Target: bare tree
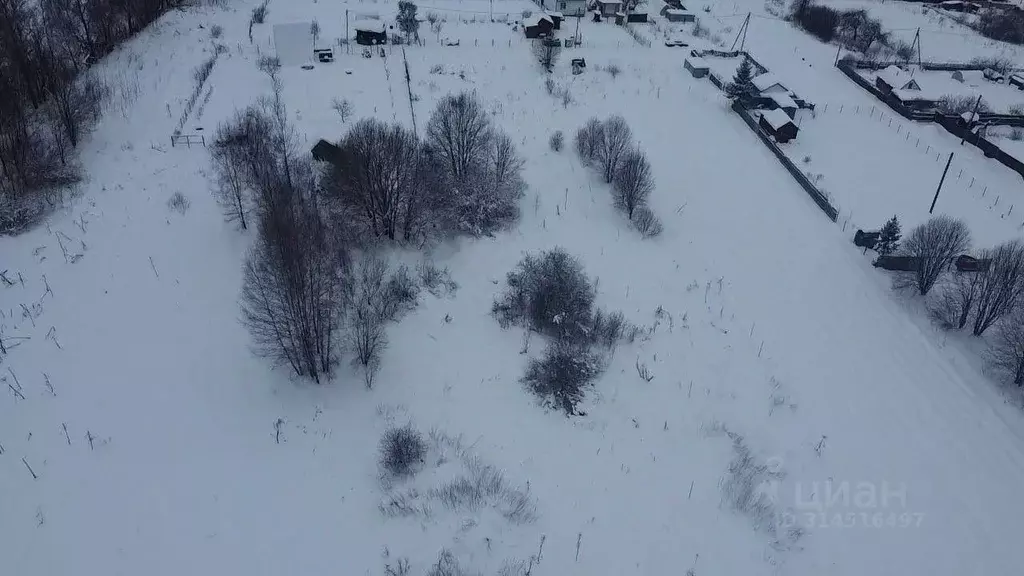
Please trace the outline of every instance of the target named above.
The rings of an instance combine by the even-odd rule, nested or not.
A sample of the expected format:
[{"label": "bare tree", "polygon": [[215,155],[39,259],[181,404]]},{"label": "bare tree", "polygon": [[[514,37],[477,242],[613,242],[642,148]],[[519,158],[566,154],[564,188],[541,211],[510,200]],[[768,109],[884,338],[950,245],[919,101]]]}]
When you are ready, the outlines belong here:
[{"label": "bare tree", "polygon": [[643,152],[637,148],[632,148],[624,153],[614,175],[614,189],[616,204],[619,208],[625,211],[629,219],[632,220],[636,209],[646,204],[647,199],[655,187],[651,166]]},{"label": "bare tree", "polygon": [[291,183],[283,177],[276,180],[279,192],[266,195],[273,201],[261,211],[259,237],[245,264],[241,303],[244,323],[249,330],[258,353],[279,363],[289,365],[296,374],[309,377],[318,383],[329,375],[335,362],[334,335],[338,327],[343,292],[337,266],[347,260],[331,244],[326,226],[312,191],[314,187],[310,171],[298,169]]},{"label": "bare tree", "polygon": [[600,164],[606,182],[611,183],[624,153],[629,149],[632,137],[631,131],[623,116],[615,115],[607,119],[603,125],[603,137],[596,151],[596,157]]},{"label": "bare tree", "polygon": [[979,336],[1000,319],[1011,313],[1018,307],[1024,288],[1024,244],[1016,240],[999,245],[995,249],[983,251],[979,258],[990,261],[987,269],[978,273],[981,278],[977,301],[977,306],[973,328],[973,335]]},{"label": "bare tree", "polygon": [[970,232],[964,221],[944,215],[934,217],[914,229],[904,243],[903,248],[909,256],[915,257],[918,262],[918,268],[914,274],[913,281],[921,295],[926,295],[957,255],[966,251],[970,245]]},{"label": "bare tree", "polygon": [[578,130],[575,139],[575,144],[577,152],[583,163],[588,165],[597,158],[598,150],[602,147],[605,139],[604,130],[604,124],[596,118],[591,118],[585,125]]},{"label": "bare tree", "polygon": [[248,228],[247,216],[249,209],[249,198],[247,185],[249,171],[246,162],[246,151],[242,146],[234,145],[231,141],[225,126],[222,126],[211,149],[211,155],[217,182],[215,194],[227,221],[238,221],[243,230]]},{"label": "bare tree", "polygon": [[339,201],[347,216],[366,233],[378,238],[393,240],[404,239],[399,235],[404,231],[408,240],[413,227],[410,219],[419,216],[411,211],[424,208],[413,200],[418,191],[417,180],[421,148],[411,131],[397,124],[389,126],[375,119],[365,119],[356,123],[340,144],[341,151],[339,161],[333,164],[328,179],[328,188]]},{"label": "bare tree", "polygon": [[949,281],[943,287],[937,303],[932,306],[932,314],[948,328],[963,329],[966,325],[975,307],[982,284],[982,274],[977,272],[954,272]]},{"label": "bare tree", "polygon": [[487,156],[492,133],[491,123],[483,106],[474,93],[464,92],[457,95],[448,95],[440,101],[428,122],[426,134],[427,142],[447,164],[450,177],[454,183],[462,183],[473,171],[474,166],[478,166]]},{"label": "bare tree", "polygon": [[986,355],[992,367],[1009,377],[1013,383],[1019,387],[1024,386],[1024,315],[1018,310],[998,326],[990,348]]},{"label": "bare tree", "polygon": [[351,102],[346,99],[333,98],[332,101],[332,108],[337,112],[343,123],[347,123],[352,116],[353,112],[353,108]]},{"label": "bare tree", "polygon": [[534,41],[533,46],[533,52],[538,62],[546,72],[551,72],[561,53],[561,45],[557,40],[539,39]]}]

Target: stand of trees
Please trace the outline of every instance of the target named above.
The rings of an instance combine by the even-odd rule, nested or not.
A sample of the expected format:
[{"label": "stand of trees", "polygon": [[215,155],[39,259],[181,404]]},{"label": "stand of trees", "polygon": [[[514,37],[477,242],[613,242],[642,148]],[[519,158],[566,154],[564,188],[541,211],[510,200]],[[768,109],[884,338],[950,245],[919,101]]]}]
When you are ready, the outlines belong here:
[{"label": "stand of trees", "polygon": [[164,13],[180,5],[183,0],[135,0],[130,2],[102,0],[0,0],[0,233],[16,232],[31,224],[45,209],[43,192],[71,184],[79,178],[72,152],[98,119],[108,90],[86,71],[91,64],[140,31]]}]

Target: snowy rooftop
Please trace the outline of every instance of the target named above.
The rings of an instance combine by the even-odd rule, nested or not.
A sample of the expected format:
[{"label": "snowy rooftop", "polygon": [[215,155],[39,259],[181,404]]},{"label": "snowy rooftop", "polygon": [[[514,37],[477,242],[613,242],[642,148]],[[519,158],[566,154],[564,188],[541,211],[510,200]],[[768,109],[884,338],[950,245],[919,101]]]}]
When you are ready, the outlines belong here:
[{"label": "snowy rooftop", "polygon": [[769,96],[779,107],[786,108],[797,108],[797,104],[788,94],[782,93],[774,93]]},{"label": "snowy rooftop", "polygon": [[669,15],[677,15],[677,16],[689,14],[689,11],[683,9],[673,8],[665,9],[665,13]]},{"label": "snowy rooftop", "polygon": [[543,20],[544,20],[550,23],[554,23],[551,17],[545,14],[537,14],[526,18],[523,21],[523,25],[527,27],[532,27],[536,26]]},{"label": "snowy rooftop", "polygon": [[604,5],[619,5],[623,4],[621,0],[596,0],[596,3]]},{"label": "snowy rooftop", "polygon": [[890,66],[880,71],[877,75],[878,78],[882,79],[885,83],[894,88],[901,89],[907,86],[911,82],[915,79],[907,72],[894,65]]},{"label": "snowy rooftop", "polygon": [[548,10],[547,15],[553,18],[564,18],[564,16],[562,12],[558,11],[549,11]]},{"label": "snowy rooftop", "polygon": [[360,20],[353,23],[353,29],[358,31],[380,33],[385,32],[386,25],[382,20]]},{"label": "snowy rooftop", "polygon": [[931,101],[938,100],[939,97],[922,91],[917,89],[894,89],[892,92],[898,99],[904,102],[917,101]]},{"label": "snowy rooftop", "polygon": [[792,123],[792,119],[783,111],[780,109],[776,109],[772,110],[767,110],[762,112],[761,115],[764,119],[772,128],[777,130],[783,126]]},{"label": "snowy rooftop", "polygon": [[691,66],[695,68],[709,68],[709,64],[708,61],[701,57],[692,56],[688,56],[685,60],[690,63]]},{"label": "snowy rooftop", "polygon": [[780,87],[785,88],[774,74],[770,73],[764,73],[752,79],[754,86],[760,91],[764,91],[776,85]]}]

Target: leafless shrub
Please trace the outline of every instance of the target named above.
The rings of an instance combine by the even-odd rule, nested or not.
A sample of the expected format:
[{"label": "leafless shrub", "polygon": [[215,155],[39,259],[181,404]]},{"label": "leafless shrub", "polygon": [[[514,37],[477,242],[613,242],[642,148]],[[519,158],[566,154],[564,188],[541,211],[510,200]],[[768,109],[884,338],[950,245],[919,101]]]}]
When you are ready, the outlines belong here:
[{"label": "leafless shrub", "polygon": [[251,16],[251,22],[257,24],[263,24],[268,13],[269,12],[268,7],[269,0],[264,0],[262,3],[252,9]]},{"label": "leafless shrub", "polygon": [[663,226],[660,220],[649,207],[645,205],[636,209],[632,221],[637,230],[645,238],[652,238],[660,235],[663,231]]},{"label": "leafless shrub", "polygon": [[[1006,112],[1008,114],[1021,116],[1024,115],[1024,104],[1018,103],[1016,104],[1008,105]],[[1018,132],[1022,131],[1018,128],[1014,128],[1014,131]]]},{"label": "leafless shrub", "polygon": [[168,208],[183,215],[186,213],[190,205],[190,201],[180,192],[175,192],[169,199],[167,203]]},{"label": "leafless shrub", "polygon": [[523,325],[530,329],[555,338],[579,341],[586,339],[593,316],[592,312],[596,291],[578,259],[570,255],[563,248],[558,247],[536,255],[526,255],[507,277],[507,288],[500,298],[493,303],[492,311],[501,326],[506,328],[512,325]]},{"label": "leafless shrub", "polygon": [[616,206],[625,212],[628,218],[632,221],[636,209],[646,205],[648,199],[654,188],[653,170],[644,153],[639,148],[633,148],[623,153],[614,173],[614,192]]},{"label": "leafless shrub", "polygon": [[389,563],[385,563],[385,576],[409,576],[411,572],[411,567],[408,559],[404,557],[399,557],[393,566]]},{"label": "leafless shrub", "polygon": [[919,264],[917,271],[913,273],[912,282],[921,295],[926,295],[956,256],[966,251],[970,245],[970,232],[966,224],[961,220],[942,215],[933,217],[913,230],[903,244],[903,250],[910,256],[917,258]]},{"label": "leafless shrub", "polygon": [[427,571],[426,576],[475,576],[461,567],[456,557],[448,550],[443,549],[440,554],[437,562]]},{"label": "leafless shrub", "polygon": [[1024,313],[1019,309],[997,327],[989,349],[986,353],[986,358],[993,369],[1019,387],[1024,386]]},{"label": "leafless shrub", "polygon": [[429,73],[433,75],[444,74],[445,70],[443,64],[435,64],[429,69]]},{"label": "leafless shrub", "polygon": [[339,116],[344,124],[353,116],[353,107],[350,101],[346,99],[332,98],[332,107]]},{"label": "leafless shrub", "polygon": [[281,66],[280,61],[276,56],[265,55],[260,57],[257,63],[258,69],[268,75],[272,75],[277,73]]},{"label": "leafless shrub", "polygon": [[238,221],[243,229],[247,230],[253,192],[270,189],[272,168],[274,164],[271,140],[271,120],[261,111],[253,107],[235,113],[231,119],[219,126],[210,149],[217,186],[214,193],[228,221]]},{"label": "leafless shrub", "polygon": [[614,80],[617,76],[621,74],[621,69],[618,65],[613,63],[608,65],[605,70]]},{"label": "leafless shrub", "polygon": [[568,87],[566,87],[559,90],[558,93],[559,98],[563,106],[563,109],[567,108],[569,104],[571,104],[573,100],[571,93]]},{"label": "leafless shrub", "polygon": [[958,115],[975,111],[977,104],[977,112],[990,112],[990,107],[987,102],[982,99],[978,105],[978,98],[967,95],[960,95],[948,94],[941,97],[937,103],[937,109],[943,113],[949,115]]},{"label": "leafless shrub", "polygon": [[458,284],[452,279],[448,268],[439,268],[429,261],[423,261],[417,267],[418,276],[424,288],[436,297],[446,293],[454,293],[458,288]]},{"label": "leafless shrub", "polygon": [[561,44],[556,40],[539,39],[533,41],[533,53],[537,61],[546,72],[550,73],[557,62],[561,53]]},{"label": "leafless shrub", "polygon": [[556,84],[553,78],[547,77],[544,82],[545,89],[547,94],[553,96],[555,93],[556,88]]},{"label": "leafless shrub", "polygon": [[558,130],[553,133],[549,139],[549,145],[552,151],[559,152],[562,150],[564,143],[564,133],[560,130]]},{"label": "leafless shrub", "polygon": [[372,388],[373,382],[381,362],[381,355],[388,344],[383,322],[367,302],[361,302],[354,306],[348,329],[348,346],[354,355],[353,364],[362,368],[367,388]]},{"label": "leafless shrub", "polygon": [[699,38],[706,38],[709,34],[709,29],[701,23],[699,19],[696,19],[693,28],[692,33],[694,37]]},{"label": "leafless shrub", "polygon": [[755,529],[771,536],[775,547],[782,549],[787,549],[796,543],[802,535],[800,528],[780,526],[778,522],[779,514],[770,491],[771,484],[781,479],[783,475],[781,471],[773,469],[756,458],[745,443],[743,437],[736,433],[726,431],[733,443],[734,458],[730,463],[721,487],[724,504],[733,510],[746,516],[751,520]]},{"label": "leafless shrub", "polygon": [[1013,128],[1007,137],[1011,140],[1016,141],[1021,141],[1024,137],[1024,129],[1018,128]]},{"label": "leafless shrub", "polygon": [[393,478],[399,478],[411,476],[417,472],[424,461],[428,449],[421,433],[410,425],[399,427],[393,427],[386,430],[380,442],[379,449],[379,463],[382,469]]},{"label": "leafless shrub", "polygon": [[216,39],[220,38],[223,33],[223,27],[220,25],[213,25],[210,30],[210,34],[211,38]]},{"label": "leafless shrub", "polygon": [[980,259],[990,261],[987,269],[977,273],[980,277],[980,284],[978,289],[973,334],[979,336],[995,323],[1013,312],[1020,304],[1022,295],[1024,295],[1024,243],[1014,240],[1002,244],[991,250],[981,251]]},{"label": "leafless shrub", "polygon": [[626,332],[630,326],[621,312],[607,313],[598,308],[593,315],[590,328],[589,339],[593,344],[609,349],[613,348],[621,341],[625,338]]},{"label": "leafless shrub", "polygon": [[529,389],[551,407],[564,411],[567,416],[576,415],[576,406],[582,399],[586,390],[603,370],[602,359],[587,348],[583,348],[564,342],[556,342],[549,346],[542,358],[531,360],[522,381]]}]

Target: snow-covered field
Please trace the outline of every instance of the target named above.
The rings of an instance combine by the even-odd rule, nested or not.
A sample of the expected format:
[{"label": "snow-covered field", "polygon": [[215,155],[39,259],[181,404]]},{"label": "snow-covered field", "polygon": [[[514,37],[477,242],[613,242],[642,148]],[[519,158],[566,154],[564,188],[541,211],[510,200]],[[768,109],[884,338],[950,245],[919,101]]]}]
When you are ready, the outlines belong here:
[{"label": "snow-covered field", "polygon": [[[241,263],[253,237],[224,222],[212,196],[207,150],[168,146],[196,67],[212,53],[209,26],[223,25],[225,47],[210,77],[211,97],[183,131],[205,133],[270,89],[255,62],[269,50],[270,24],[317,19],[328,38],[343,31],[344,10],[393,12],[390,3],[271,2],[269,20],[248,41],[248,5],[238,0],[227,9],[175,12],[100,65],[111,77],[125,78],[118,109],[108,114],[82,154],[90,176],[79,200],[34,232],[0,240],[6,277],[19,281],[0,289],[6,392],[0,399],[0,574],[381,574],[407,556],[413,574],[424,574],[446,548],[472,573],[495,574],[535,558],[532,574],[950,574],[1014,574],[1024,560],[1014,530],[1024,511],[1018,488],[1024,477],[1024,421],[981,373],[975,355],[946,339],[890,293],[886,281],[850,243],[848,234],[825,218],[706,80],[694,80],[682,68],[683,52],[655,44],[644,49],[614,25],[581,22],[585,47],[565,52],[553,75],[573,96],[568,106],[548,95],[527,43],[503,24],[447,22],[440,35],[462,40],[457,48],[428,43],[406,49],[414,99],[410,104],[400,49],[366,60],[354,49],[329,65],[281,70],[289,116],[307,145],[347,130],[330,106],[334,97],[352,100],[356,114],[423,127],[436,101],[450,91],[474,89],[521,150],[529,187],[517,228],[493,238],[455,241],[393,258],[448,266],[460,289],[444,298],[424,295],[418,309],[389,330],[390,346],[372,391],[345,367],[323,387],[296,380],[253,355],[238,316]],[[526,364],[520,331],[502,331],[488,312],[504,276],[524,254],[556,246],[578,256],[600,285],[599,304],[655,329],[651,337],[620,348],[585,403],[586,416],[569,419],[539,407],[518,381]],[[666,224],[661,237],[642,241],[612,206],[608,188],[567,151],[553,153],[546,143],[554,130],[572,134],[588,117],[622,113],[652,163],[658,185],[650,203]],[[493,502],[455,512],[436,502],[431,513],[399,518],[380,513],[398,488],[424,494],[482,466],[502,472],[506,491],[527,494],[535,515],[510,521]],[[865,102],[864,93],[829,67],[831,49],[759,27],[747,43],[781,77],[837,100]],[[428,468],[404,486],[383,486],[377,475],[377,441],[388,424],[408,422],[433,435]],[[432,1],[430,8],[462,15],[488,13],[490,3]],[[770,504],[752,517],[733,505],[760,491]],[[166,206],[175,191],[191,200],[183,215]],[[530,4],[498,1],[493,10],[516,15]],[[585,56],[589,71],[573,77],[567,59]],[[636,373],[642,363],[655,375],[648,383]],[[828,112],[814,123],[847,121]],[[922,162],[905,141],[907,163]],[[595,68],[620,65],[617,78]],[[806,120],[799,141],[815,133]],[[981,178],[993,163],[975,163]],[[827,160],[816,149],[811,166]]]}]

